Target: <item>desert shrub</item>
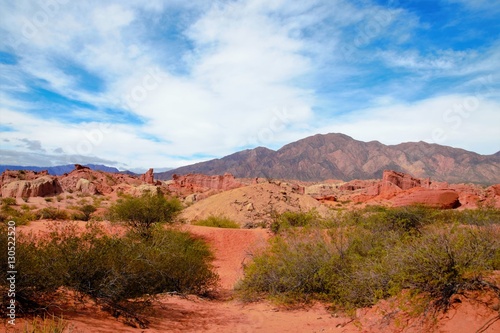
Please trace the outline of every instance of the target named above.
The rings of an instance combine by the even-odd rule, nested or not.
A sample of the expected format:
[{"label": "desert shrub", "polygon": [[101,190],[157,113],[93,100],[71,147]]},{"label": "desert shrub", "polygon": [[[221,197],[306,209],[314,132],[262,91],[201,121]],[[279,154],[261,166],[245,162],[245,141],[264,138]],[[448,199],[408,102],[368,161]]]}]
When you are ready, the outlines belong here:
[{"label": "desert shrub", "polygon": [[306,212],[294,212],[288,211],[277,215],[273,220],[270,226],[271,231],[275,234],[282,230],[292,227],[304,227],[310,225],[319,220],[319,214],[314,210]]},{"label": "desert shrub", "polygon": [[222,216],[210,216],[205,219],[193,222],[193,225],[210,227],[223,228],[232,228],[236,229],[240,228],[239,224],[232,220],[226,217]]},{"label": "desert shrub", "polygon": [[128,227],[146,237],[150,232],[155,224],[162,223],[171,223],[182,208],[181,202],[176,198],[167,199],[164,195],[159,192],[155,194],[145,193],[139,197],[127,197],[119,199],[115,204],[110,207],[110,216],[112,220],[124,222]]},{"label": "desert shrub", "polygon": [[386,221],[389,225],[392,230],[399,230],[405,232],[419,232],[424,225],[429,223],[431,213],[430,209],[420,206],[410,206],[406,207],[398,208],[393,208],[386,211],[384,217]]},{"label": "desert shrub", "polygon": [[9,206],[16,205],[16,199],[11,197],[4,197],[6,198],[2,198],[2,204],[5,205]]},{"label": "desert shrub", "polygon": [[62,333],[66,332],[71,331],[73,327],[65,320],[61,317],[57,317],[54,315],[49,316],[34,317],[31,321],[25,323],[24,328],[22,332],[27,333]]},{"label": "desert shrub", "polygon": [[77,219],[84,221],[89,221],[92,214],[93,213],[97,210],[95,206],[89,204],[86,204],[77,208],[82,213],[78,216],[79,218]]},{"label": "desert shrub", "polygon": [[24,225],[31,221],[36,220],[37,218],[36,214],[33,213],[29,207],[25,205],[21,206],[20,211],[10,206],[3,205],[0,209],[0,222],[7,222],[12,220],[16,222],[17,225]]},{"label": "desert shrub", "polygon": [[[140,325],[147,323],[137,313],[139,304],[147,305],[154,295],[165,292],[192,293],[202,295],[211,291],[217,283],[217,276],[212,270],[211,261],[213,257],[207,245],[201,240],[181,231],[158,228],[153,229],[147,242],[134,232],[122,237],[106,234],[96,224],[90,223],[83,232],[72,223],[54,224],[48,237],[35,240],[26,235],[20,234],[17,240],[17,260],[16,299],[21,310],[20,314],[46,309],[50,304],[61,287],[69,288],[81,296],[87,296],[115,314],[119,311],[135,318]],[[0,261],[2,269],[0,287],[5,302],[7,283],[6,277],[7,267],[7,256],[1,256]],[[7,232],[0,234],[0,246],[7,248]],[[136,298],[140,299],[144,302],[135,302]]]},{"label": "desert shrub", "polygon": [[434,218],[438,221],[445,223],[455,223],[469,225],[486,226],[496,224],[500,224],[500,209],[490,208],[481,208],[477,209],[467,209],[462,211],[450,210],[439,211],[435,214]]},{"label": "desert shrub", "polygon": [[477,226],[454,224],[443,224],[441,220],[431,224],[438,211],[415,208],[406,209],[345,212],[337,214],[336,226],[328,231],[316,228],[284,229],[271,241],[270,247],[254,257],[254,261],[245,268],[245,276],[240,285],[240,293],[246,298],[254,294],[266,295],[291,301],[316,298],[330,301],[345,308],[370,306],[379,300],[396,294],[404,288],[429,295],[437,309],[446,309],[453,294],[486,285],[482,277],[486,272],[500,269],[500,232],[496,226]]},{"label": "desert shrub", "polygon": [[291,231],[283,235],[277,236],[272,240],[269,248],[254,258],[253,262],[248,265],[245,270],[245,277],[238,286],[239,293],[246,299],[253,299],[264,293],[286,301],[305,301],[311,298],[314,293],[324,292],[319,274],[321,270],[331,258],[333,250],[318,231],[312,235],[308,232],[300,231]]},{"label": "desert shrub", "polygon": [[60,220],[67,220],[69,216],[68,217],[68,213],[64,210],[61,210],[57,208],[51,207],[47,207],[42,209],[37,212],[37,215],[39,219]]},{"label": "desert shrub", "polygon": [[492,229],[482,229],[459,226],[440,230],[434,230],[425,234],[421,237],[417,238],[394,251],[397,261],[400,266],[397,278],[403,287],[409,288],[427,293],[436,301],[435,305],[439,308],[447,309],[450,304],[450,300],[453,295],[475,287],[476,283],[485,271],[498,269],[498,261],[500,249],[500,233]]}]

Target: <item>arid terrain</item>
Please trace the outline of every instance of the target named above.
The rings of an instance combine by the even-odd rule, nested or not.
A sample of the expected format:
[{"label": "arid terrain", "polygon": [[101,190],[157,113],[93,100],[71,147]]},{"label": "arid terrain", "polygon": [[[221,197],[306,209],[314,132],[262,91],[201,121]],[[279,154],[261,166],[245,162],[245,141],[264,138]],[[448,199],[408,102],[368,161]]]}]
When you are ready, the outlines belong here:
[{"label": "arid terrain", "polygon": [[[499,299],[491,292],[473,292],[455,296],[451,308],[445,313],[414,316],[409,309],[409,299],[402,296],[380,301],[373,306],[348,313],[331,309],[328,303],[314,302],[297,306],[285,306],[266,300],[244,304],[235,294],[234,289],[254,255],[266,247],[273,235],[267,228],[276,214],[288,211],[315,211],[323,217],[335,212],[370,206],[390,206],[397,207],[418,204],[441,209],[473,209],[486,206],[500,208],[500,184],[489,186],[436,182],[389,170],[384,171],[382,179],[366,180],[308,182],[259,178],[238,179],[229,174],[214,176],[195,174],[175,176],[169,181],[156,180],[152,169],[140,177],[97,171],[76,165],[75,170],[62,176],[51,176],[44,172],[38,173],[26,171],[4,171],[0,180],[2,198],[15,198],[14,209],[20,210],[23,205],[33,211],[51,207],[59,211],[78,211],[78,207],[86,203],[95,205],[97,210],[90,215],[112,233],[123,233],[123,227],[106,221],[106,208],[125,194],[136,195],[157,189],[180,198],[185,206],[179,218],[183,223],[178,227],[206,241],[215,255],[213,265],[220,278],[215,298],[202,298],[190,295],[162,294],[154,304],[149,327],[144,329],[127,326],[121,317],[115,318],[90,302],[78,304],[61,304],[59,310],[67,324],[66,332],[432,332],[500,332]],[[227,229],[196,226],[190,224],[209,216],[225,216],[238,223],[243,229]],[[18,232],[46,233],[51,218],[43,218],[18,227]],[[18,319],[15,332],[24,332],[23,327],[33,322],[29,319]],[[500,275],[496,274],[489,278],[498,283]],[[83,228],[87,222],[78,222],[78,226]]]}]

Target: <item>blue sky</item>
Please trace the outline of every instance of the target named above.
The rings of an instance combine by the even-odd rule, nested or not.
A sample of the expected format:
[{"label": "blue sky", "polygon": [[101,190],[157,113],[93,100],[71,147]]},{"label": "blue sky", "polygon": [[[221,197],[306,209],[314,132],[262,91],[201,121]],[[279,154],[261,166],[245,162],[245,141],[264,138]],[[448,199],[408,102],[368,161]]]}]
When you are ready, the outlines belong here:
[{"label": "blue sky", "polygon": [[500,151],[500,2],[484,0],[352,0],[294,0],[138,1],[71,1],[67,0],[17,1],[0,0],[0,163],[44,166],[75,163],[103,163],[125,169],[176,167],[226,155],[244,149],[260,146],[276,149],[287,143],[318,133],[341,132],[363,141],[377,140],[387,145],[416,140],[458,147],[484,154]]}]

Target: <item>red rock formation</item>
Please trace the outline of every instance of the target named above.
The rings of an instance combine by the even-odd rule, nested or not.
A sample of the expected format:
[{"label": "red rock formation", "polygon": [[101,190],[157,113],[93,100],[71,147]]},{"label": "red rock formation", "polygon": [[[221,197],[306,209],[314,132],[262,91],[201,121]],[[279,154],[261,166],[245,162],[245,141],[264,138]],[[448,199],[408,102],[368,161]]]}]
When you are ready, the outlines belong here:
[{"label": "red rock formation", "polygon": [[456,208],[460,206],[459,195],[458,193],[452,190],[434,190],[428,189],[416,188],[412,191],[408,191],[397,197],[392,200],[393,206],[398,207],[402,206],[419,205],[423,205],[429,207],[443,209],[451,209]]},{"label": "red rock formation", "polygon": [[46,174],[38,178],[30,180],[18,180],[12,181],[3,185],[1,189],[2,197],[40,197],[58,195],[56,194],[62,193],[62,188],[57,178],[49,176]]},{"label": "red rock formation", "polygon": [[403,173],[390,170],[386,170],[383,172],[383,176],[382,180],[394,184],[403,190],[407,190],[416,187],[429,187],[430,180],[428,179],[422,181],[421,179],[415,178],[408,174]]},{"label": "red rock formation", "polygon": [[151,167],[147,172],[140,176],[140,180],[149,184],[155,184],[154,177],[154,171]]},{"label": "red rock formation", "polygon": [[0,179],[0,187],[11,182],[21,180],[33,180],[43,176],[47,176],[48,175],[48,171],[46,170],[38,172],[33,171],[21,170],[6,170],[1,174]]},{"label": "red rock formation", "polygon": [[137,178],[122,174],[110,173],[92,170],[90,168],[79,165],[75,165],[75,169],[70,173],[59,178],[63,190],[69,192],[79,192],[92,195],[97,194],[108,194],[114,191],[113,187],[120,184],[139,185],[143,182]]},{"label": "red rock formation", "polygon": [[367,188],[375,185],[380,181],[372,180],[353,180],[351,181],[339,186],[339,189],[345,191],[354,191]]},{"label": "red rock formation", "polygon": [[75,170],[92,170],[89,167],[80,165],[81,164],[75,164]]},{"label": "red rock formation", "polygon": [[168,185],[168,189],[173,193],[184,196],[194,193],[202,193],[211,190],[224,191],[237,188],[243,186],[243,184],[236,180],[232,174],[228,174],[212,176],[199,174],[189,174],[187,175],[173,175],[172,180]]}]

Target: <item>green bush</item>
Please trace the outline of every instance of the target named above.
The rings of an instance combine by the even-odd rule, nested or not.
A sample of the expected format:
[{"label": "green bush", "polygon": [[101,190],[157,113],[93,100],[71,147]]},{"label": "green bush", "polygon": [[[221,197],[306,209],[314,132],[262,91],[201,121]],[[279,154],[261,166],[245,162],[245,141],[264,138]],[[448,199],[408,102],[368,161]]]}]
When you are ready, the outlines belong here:
[{"label": "green bush", "polygon": [[450,304],[450,300],[453,295],[464,291],[473,288],[484,272],[498,269],[498,260],[500,249],[500,233],[492,229],[480,229],[458,226],[428,233],[397,249],[399,265],[400,265],[398,278],[403,287],[409,288],[428,293],[435,300],[438,307],[447,309]]},{"label": "green bush", "polygon": [[285,301],[305,301],[310,298],[312,294],[324,292],[319,274],[321,270],[329,261],[334,251],[318,232],[312,234],[300,230],[289,232],[285,235],[277,236],[272,240],[269,248],[254,258],[253,262],[248,265],[245,270],[245,279],[239,284],[238,289],[245,299],[254,299],[264,292],[275,298],[279,298]]},{"label": "green bush", "polygon": [[319,220],[319,214],[314,210],[307,212],[294,212],[288,211],[283,213],[276,216],[270,226],[271,231],[276,234],[282,230],[287,229],[293,227],[303,227],[311,225]]},{"label": "green bush", "polygon": [[162,223],[171,223],[177,215],[182,209],[182,203],[176,198],[167,199],[164,195],[159,192],[155,194],[146,193],[139,197],[127,197],[119,199],[115,204],[110,207],[110,216],[112,220],[124,222],[132,230],[144,236],[148,236],[155,224]]},{"label": "green bush", "polygon": [[383,209],[348,212],[337,214],[336,225],[327,232],[322,228],[284,229],[272,239],[269,248],[258,254],[245,270],[245,276],[239,286],[241,295],[246,299],[254,295],[265,295],[290,301],[305,300],[313,298],[327,300],[346,308],[370,306],[379,300],[396,294],[404,288],[428,294],[437,308],[446,309],[453,294],[488,285],[482,278],[487,273],[500,268],[500,232],[496,226],[481,225],[476,227],[470,212],[466,212],[468,224],[443,224],[438,211],[412,207],[407,209]]},{"label": "green bush", "polygon": [[6,205],[2,205],[0,209],[0,222],[7,222],[12,220],[16,222],[16,225],[24,225],[31,221],[36,220],[37,216],[31,210],[27,205],[23,205],[20,210],[16,209],[11,206]]},{"label": "green bush", "polygon": [[[105,234],[101,228],[91,222],[83,233],[73,223],[55,224],[48,238],[39,239],[35,242],[33,238],[22,234],[18,235],[16,252],[17,260],[16,299],[21,310],[20,314],[44,309],[51,304],[61,286],[69,288],[81,295],[90,297],[98,304],[105,305],[107,309],[116,314],[118,310],[131,316],[141,325],[146,323],[137,312],[137,306],[142,303],[133,300],[138,298],[148,305],[154,295],[166,292],[191,293],[201,295],[211,292],[216,285],[218,276],[213,272],[211,262],[213,257],[208,247],[202,240],[194,238],[186,232],[156,228],[152,230],[147,242],[134,232],[122,237]],[[0,287],[4,302],[8,301],[6,297],[7,279],[6,281],[7,263],[6,256],[1,256],[0,263],[2,268]],[[0,247],[7,247],[7,232],[0,234]]]},{"label": "green bush", "polygon": [[78,209],[81,213],[79,217],[81,217],[78,219],[85,221],[89,221],[92,214],[93,213],[97,210],[95,206],[88,204],[86,204],[78,208]]},{"label": "green bush", "polygon": [[65,210],[61,210],[57,208],[51,207],[47,207],[38,211],[37,214],[39,219],[60,220],[66,220],[69,218],[68,214]]},{"label": "green bush", "polygon": [[205,219],[193,222],[193,225],[210,227],[223,228],[231,228],[238,229],[240,228],[239,224],[228,218],[223,216],[210,216]]},{"label": "green bush", "polygon": [[16,205],[16,199],[11,197],[5,197],[7,198],[2,198],[2,204],[5,205],[9,206]]}]

